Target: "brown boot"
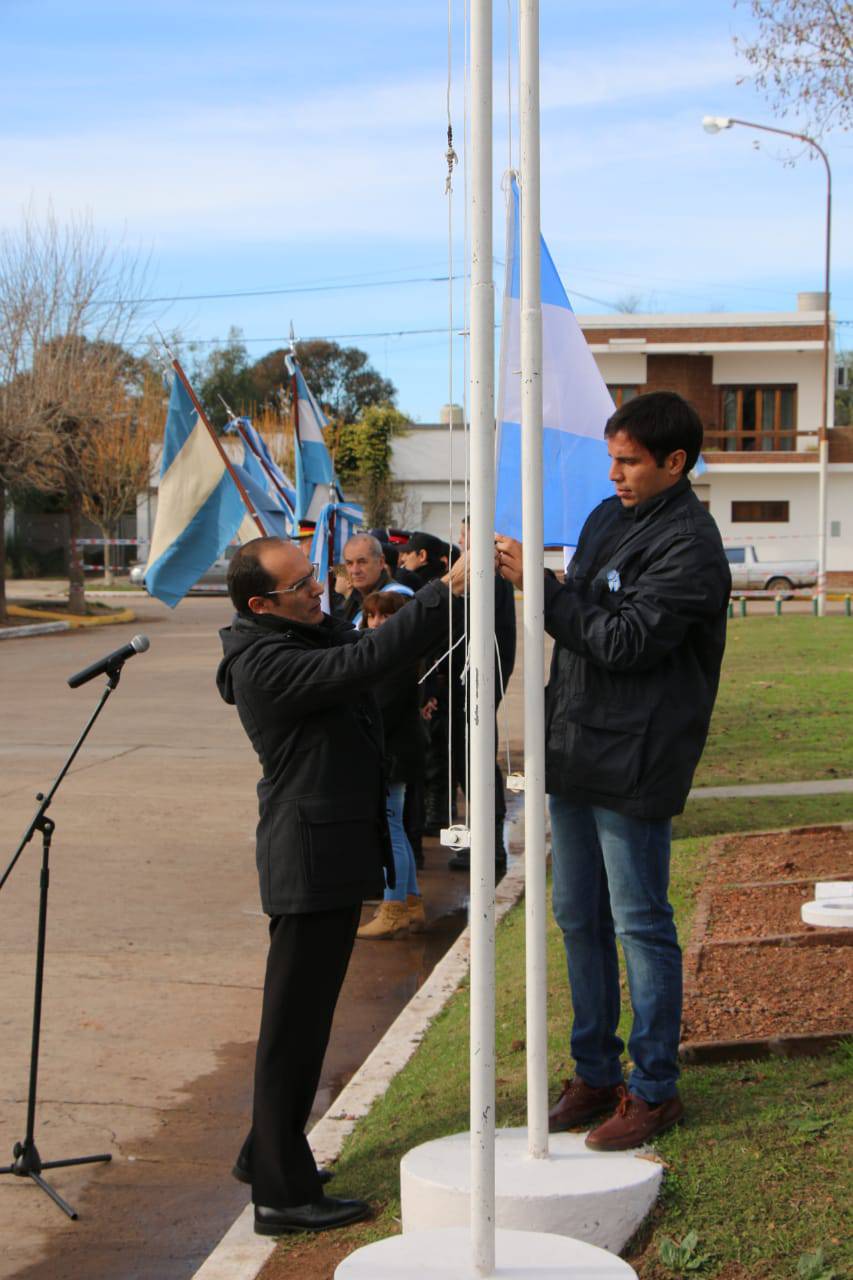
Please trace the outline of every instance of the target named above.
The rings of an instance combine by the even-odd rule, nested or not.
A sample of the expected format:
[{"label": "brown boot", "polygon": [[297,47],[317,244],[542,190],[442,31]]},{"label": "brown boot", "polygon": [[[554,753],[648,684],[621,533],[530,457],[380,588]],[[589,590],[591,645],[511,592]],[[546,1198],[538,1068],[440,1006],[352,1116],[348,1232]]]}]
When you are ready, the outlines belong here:
[{"label": "brown boot", "polygon": [[408,912],[409,931],[412,933],[418,933],[423,932],[426,928],[426,921],[422,895],[408,894],[406,905]]},{"label": "brown boot", "polygon": [[549,1113],[549,1132],[562,1132],[575,1128],[582,1127],[599,1116],[611,1110],[618,1103],[620,1084],[598,1088],[589,1085],[577,1075],[571,1080],[564,1081],[563,1089],[558,1100]]},{"label": "brown boot", "polygon": [[586,1139],[586,1146],[595,1151],[614,1152],[627,1150],[644,1145],[680,1122],[684,1115],[684,1108],[677,1094],[655,1106],[651,1106],[637,1095],[622,1087],[617,1111],[607,1120],[589,1133]]},{"label": "brown boot", "polygon": [[406,903],[392,900],[383,900],[373,918],[369,923],[359,928],[357,932],[357,938],[370,940],[389,939],[406,934],[409,930],[409,913]]}]

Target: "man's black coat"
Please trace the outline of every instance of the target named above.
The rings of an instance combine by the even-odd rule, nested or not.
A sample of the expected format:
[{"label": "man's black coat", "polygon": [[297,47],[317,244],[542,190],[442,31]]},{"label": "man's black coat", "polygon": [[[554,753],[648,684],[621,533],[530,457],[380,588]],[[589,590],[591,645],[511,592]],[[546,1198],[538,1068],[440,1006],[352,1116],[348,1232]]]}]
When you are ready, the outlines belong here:
[{"label": "man's black coat", "polygon": [[263,909],[270,915],[323,911],[356,904],[365,897],[382,896],[382,867],[393,868],[387,829],[381,717],[371,689],[385,675],[406,667],[438,639],[446,625],[447,587],[432,583],[379,629],[360,633],[338,620],[325,617],[321,625],[305,625],[265,615],[238,615],[220,634],[225,655],[217,672],[217,685],[225,701],[236,705],[242,723],[260,759],[264,773],[258,785],[257,860]]},{"label": "man's black coat", "polygon": [[546,791],[643,819],[663,819],[682,811],[706,738],[717,689],[724,647],[730,572],[716,524],[694,495],[686,478],[631,511],[615,497],[602,502],[586,521],[564,585],[545,577],[545,628],[556,640],[546,698]]}]

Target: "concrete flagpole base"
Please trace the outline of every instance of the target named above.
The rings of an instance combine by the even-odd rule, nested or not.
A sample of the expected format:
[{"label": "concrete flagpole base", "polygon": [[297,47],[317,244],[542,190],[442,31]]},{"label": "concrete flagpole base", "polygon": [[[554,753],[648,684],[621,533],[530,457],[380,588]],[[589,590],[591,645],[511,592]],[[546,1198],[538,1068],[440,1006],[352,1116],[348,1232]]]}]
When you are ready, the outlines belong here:
[{"label": "concrete flagpole base", "polygon": [[804,923],[812,926],[853,928],[853,897],[846,896],[837,898],[823,897],[801,904],[801,918]]},{"label": "concrete flagpole base", "polygon": [[[527,1129],[501,1129],[496,1132],[495,1150],[496,1226],[510,1230],[558,1234],[617,1253],[635,1232],[656,1202],[662,1175],[661,1164],[633,1153],[594,1153],[584,1146],[584,1134],[572,1133],[549,1135],[549,1157],[535,1160],[528,1155]],[[462,1227],[469,1221],[470,1159],[470,1134],[461,1133],[422,1144],[407,1153],[401,1163],[401,1202],[403,1230],[406,1234],[439,1227]]]},{"label": "concrete flagpole base", "polygon": [[[473,1266],[470,1232],[467,1226],[414,1232],[388,1238],[360,1249],[343,1261],[333,1274],[335,1280],[479,1280]],[[496,1247],[494,1277],[502,1280],[591,1280],[636,1280],[636,1273],[629,1264],[602,1249],[563,1236],[525,1231],[497,1230],[495,1241]]]}]

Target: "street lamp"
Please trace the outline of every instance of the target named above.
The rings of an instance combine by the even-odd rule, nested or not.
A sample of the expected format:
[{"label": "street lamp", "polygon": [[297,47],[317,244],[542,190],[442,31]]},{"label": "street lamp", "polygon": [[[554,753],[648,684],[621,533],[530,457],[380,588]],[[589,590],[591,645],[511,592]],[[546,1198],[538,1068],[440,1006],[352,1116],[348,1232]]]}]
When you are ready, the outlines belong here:
[{"label": "street lamp", "polygon": [[825,613],[826,595],[826,562],[827,558],[826,535],[828,461],[829,361],[830,269],[831,205],[831,172],[827,154],[814,139],[804,134],[731,117],[705,115],[702,121],[703,128],[710,134],[715,134],[736,125],[784,136],[804,143],[817,152],[825,164],[827,183],[825,240],[824,322],[823,331],[823,386],[822,419],[819,431],[819,484],[818,545],[818,609],[821,616]]}]

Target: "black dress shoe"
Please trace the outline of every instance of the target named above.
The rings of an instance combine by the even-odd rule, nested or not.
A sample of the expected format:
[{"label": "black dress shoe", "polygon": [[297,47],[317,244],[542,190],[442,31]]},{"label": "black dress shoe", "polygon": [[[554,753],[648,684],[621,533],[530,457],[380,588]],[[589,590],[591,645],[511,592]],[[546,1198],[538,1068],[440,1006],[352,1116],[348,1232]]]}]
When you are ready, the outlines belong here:
[{"label": "black dress shoe", "polygon": [[[241,1152],[231,1170],[233,1177],[238,1181],[245,1184],[251,1185],[252,1180],[251,1171],[247,1163],[243,1161]],[[318,1168],[317,1173],[321,1185],[324,1185],[331,1181],[334,1176],[333,1171],[323,1168]]]},{"label": "black dress shoe", "polygon": [[370,1214],[370,1206],[362,1200],[324,1197],[318,1201],[298,1206],[279,1208],[256,1205],[254,1211],[254,1229],[257,1234],[270,1236],[305,1231],[321,1231],[336,1228],[362,1220]]}]

